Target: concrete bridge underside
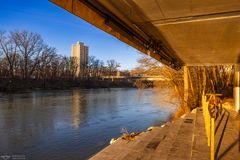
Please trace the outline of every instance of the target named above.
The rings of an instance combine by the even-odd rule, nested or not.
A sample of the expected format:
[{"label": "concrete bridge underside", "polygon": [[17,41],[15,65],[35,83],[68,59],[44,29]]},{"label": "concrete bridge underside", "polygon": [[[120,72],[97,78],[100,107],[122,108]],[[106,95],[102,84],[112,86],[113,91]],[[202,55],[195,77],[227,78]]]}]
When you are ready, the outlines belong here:
[{"label": "concrete bridge underside", "polygon": [[110,34],[116,37],[122,41],[147,54],[167,65],[177,69],[184,65],[205,65],[228,64],[233,64],[240,63],[240,2],[239,0],[190,0],[179,1],[173,0],[100,0],[50,0],[54,3],[81,18]]}]

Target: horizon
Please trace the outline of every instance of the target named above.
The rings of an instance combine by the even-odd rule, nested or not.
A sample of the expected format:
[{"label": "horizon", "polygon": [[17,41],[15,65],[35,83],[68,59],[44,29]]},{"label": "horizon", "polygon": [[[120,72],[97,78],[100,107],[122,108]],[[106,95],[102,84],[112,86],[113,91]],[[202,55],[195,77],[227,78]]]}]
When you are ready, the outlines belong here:
[{"label": "horizon", "polygon": [[[27,30],[27,31],[40,34],[43,39],[45,43],[57,49],[57,53],[64,56],[71,56],[71,46],[79,41],[83,42],[83,43],[89,47],[89,55],[94,56],[98,59],[102,60],[105,62],[110,59],[114,59],[121,64],[120,70],[129,70],[134,69],[137,65],[137,61],[143,54],[138,51],[130,46],[122,42],[116,38],[104,32],[76,16],[75,16],[46,0],[42,1],[35,1],[25,0],[21,1],[13,0],[8,1],[0,1],[0,12],[2,16],[0,18],[1,23],[0,26],[0,30],[9,32],[16,30]],[[124,58],[129,55],[132,58]],[[12,5],[13,2],[16,5]]]}]

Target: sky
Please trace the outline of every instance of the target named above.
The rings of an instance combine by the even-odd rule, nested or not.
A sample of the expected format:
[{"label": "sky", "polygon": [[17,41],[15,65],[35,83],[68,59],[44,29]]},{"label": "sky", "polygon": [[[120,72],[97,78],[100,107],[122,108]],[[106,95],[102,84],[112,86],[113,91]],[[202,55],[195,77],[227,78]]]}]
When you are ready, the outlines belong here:
[{"label": "sky", "polygon": [[76,43],[78,41],[84,42],[89,48],[89,55],[95,56],[97,58],[105,61],[109,59],[114,59],[121,64],[121,69],[131,69],[137,66],[137,59],[143,55],[140,52],[131,47],[112,36],[104,32],[72,14],[46,0],[0,0],[0,30],[7,31],[7,32],[17,30],[25,30],[40,34],[47,45],[57,48],[58,54],[69,56],[71,55],[71,45]]}]

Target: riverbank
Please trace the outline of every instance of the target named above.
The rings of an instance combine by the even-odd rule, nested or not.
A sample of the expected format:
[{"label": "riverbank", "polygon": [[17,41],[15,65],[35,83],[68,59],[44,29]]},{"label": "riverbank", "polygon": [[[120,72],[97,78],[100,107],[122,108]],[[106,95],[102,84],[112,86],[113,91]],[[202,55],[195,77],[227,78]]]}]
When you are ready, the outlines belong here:
[{"label": "riverbank", "polygon": [[14,79],[8,78],[0,78],[0,92],[18,92],[35,90],[36,89],[59,90],[75,88],[84,89],[105,88],[138,88],[142,89],[149,88],[159,88],[159,86],[163,86],[165,87],[168,85],[166,81],[152,81],[137,79],[102,79],[98,78],[88,79],[47,79],[43,80],[39,79],[28,79],[12,78]]},{"label": "riverbank", "polygon": [[73,88],[87,89],[96,88],[136,88],[134,81],[124,80],[106,80],[94,79],[82,80],[62,79],[53,79],[55,80],[50,79],[45,80],[27,79],[29,80],[13,78],[15,79],[5,78],[1,78],[0,81],[0,92],[12,92],[25,91],[37,89],[45,89],[49,90],[54,89],[54,90],[59,89],[59,90]]}]

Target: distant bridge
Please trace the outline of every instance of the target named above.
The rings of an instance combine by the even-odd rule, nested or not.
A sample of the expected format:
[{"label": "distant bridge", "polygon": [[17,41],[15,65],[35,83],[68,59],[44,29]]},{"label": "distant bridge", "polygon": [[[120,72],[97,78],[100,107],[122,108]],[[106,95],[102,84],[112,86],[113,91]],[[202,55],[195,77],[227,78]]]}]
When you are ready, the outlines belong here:
[{"label": "distant bridge", "polygon": [[169,81],[169,79],[165,77],[161,76],[103,76],[100,78],[105,79],[113,79],[111,80],[118,79],[125,79],[140,80],[155,81]]}]

